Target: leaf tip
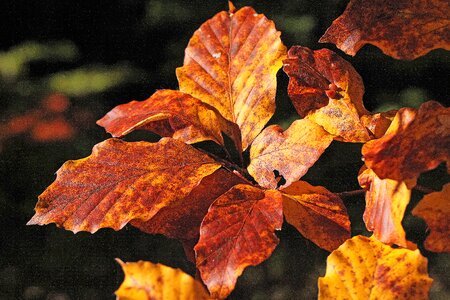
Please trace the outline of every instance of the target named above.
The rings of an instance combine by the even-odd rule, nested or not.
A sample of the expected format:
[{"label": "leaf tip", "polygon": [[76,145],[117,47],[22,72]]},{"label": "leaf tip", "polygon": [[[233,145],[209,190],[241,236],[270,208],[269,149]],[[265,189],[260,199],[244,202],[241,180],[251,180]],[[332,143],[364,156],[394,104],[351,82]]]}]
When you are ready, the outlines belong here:
[{"label": "leaf tip", "polygon": [[232,2],[230,1],[228,1],[229,11],[230,14],[234,14],[236,10],[236,8]]}]

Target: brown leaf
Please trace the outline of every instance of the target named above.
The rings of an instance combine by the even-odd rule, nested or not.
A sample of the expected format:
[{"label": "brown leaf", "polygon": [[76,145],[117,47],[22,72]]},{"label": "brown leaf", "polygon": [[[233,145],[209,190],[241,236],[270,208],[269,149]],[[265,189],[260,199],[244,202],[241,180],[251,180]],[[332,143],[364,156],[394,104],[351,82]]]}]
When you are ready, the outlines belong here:
[{"label": "brown leaf", "polygon": [[235,12],[220,12],[201,26],[194,34],[190,40],[185,52],[184,66],[177,69],[177,76],[181,91],[189,94],[214,107],[227,119],[239,125],[242,135],[242,145],[245,150],[275,112],[276,74],[282,65],[282,60],[285,56],[286,50],[280,39],[280,32],[276,31],[274,23],[261,14],[257,14],[251,7],[245,7]]},{"label": "brown leaf", "polygon": [[384,299],[388,300],[399,299],[427,299],[432,280],[427,274],[427,259],[420,254],[419,250],[395,249],[383,244],[373,237],[355,236],[330,254],[327,260],[326,276],[319,278],[319,300],[335,299],[339,300],[350,299]]},{"label": "brown leaf", "polygon": [[248,167],[248,171],[261,186],[274,189],[278,186],[274,173],[275,169],[285,178],[286,182],[283,187],[289,186],[293,182],[299,180],[319,158],[332,141],[333,137],[326,132],[322,127],[307,119],[295,120],[288,129],[284,133],[280,126],[274,125],[267,127],[254,141],[250,150],[250,164]]},{"label": "brown leaf", "polygon": [[332,193],[322,186],[313,186],[304,181],[299,181],[280,191],[283,193],[283,211],[287,222],[296,227],[299,232],[320,247],[329,251],[333,251],[338,247],[346,240],[350,238],[350,221],[345,207],[341,199],[336,195]]},{"label": "brown leaf", "polygon": [[385,0],[374,0],[370,1],[358,0],[351,0],[343,14],[334,21],[319,41],[334,43],[340,49],[350,55],[355,55],[364,44],[372,44],[381,49],[385,54],[397,59],[412,60],[425,54],[434,49],[441,48],[450,50],[450,33],[449,29],[450,23],[450,5],[448,1],[442,0],[399,0],[395,1]]},{"label": "brown leaf", "polygon": [[362,153],[367,167],[373,170],[381,179],[388,178],[398,181],[405,181],[411,189],[413,186],[409,182],[414,182],[421,173],[436,168],[441,162],[448,161],[450,156],[450,108],[446,108],[434,101],[430,101],[421,105],[418,111],[410,108],[406,108],[400,109],[391,124],[384,136],[379,139],[370,141],[365,144],[362,149]]},{"label": "brown leaf", "polygon": [[372,114],[364,115],[361,118],[361,123],[365,126],[368,131],[371,138],[381,138],[385,134],[397,112],[395,109],[390,111]]},{"label": "brown leaf", "polygon": [[439,252],[450,252],[450,196],[450,183],[447,183],[440,192],[436,192],[425,195],[423,199],[419,203],[412,211],[412,214],[425,220],[429,228],[430,233],[424,243],[425,248],[430,251]]},{"label": "brown leaf", "polygon": [[140,261],[133,263],[125,263],[117,259],[125,274],[124,280],[119,288],[115,293],[118,300],[193,300],[210,299],[209,295],[201,283],[197,281],[191,276],[179,269],[175,269],[161,264],[156,264],[144,261]]},{"label": "brown leaf", "polygon": [[158,143],[136,142],[126,142],[114,139],[110,139],[96,145],[89,157],[74,161],[68,161],[58,170],[56,179],[40,196],[35,209],[36,213],[28,223],[40,225],[54,223],[74,232],[83,231],[94,232],[101,228],[109,227],[118,230],[134,219],[148,220],[152,217],[163,207],[184,199],[199,182],[202,178],[211,174],[220,167],[213,159],[185,143],[169,138],[163,138]]},{"label": "brown leaf", "polygon": [[283,221],[281,192],[273,190],[262,190],[253,186],[240,184],[235,186],[216,200],[211,206],[201,225],[199,242],[195,247],[197,258],[197,266],[206,285],[214,298],[226,298],[234,288],[237,279],[246,267],[252,265],[257,265],[268,258],[275,248],[279,241],[274,232],[276,230],[280,230]]},{"label": "brown leaf", "polygon": [[348,142],[366,142],[369,138],[368,132],[361,122],[360,117],[368,113],[363,104],[362,99],[364,92],[364,87],[361,77],[349,63],[332,51],[325,49],[313,51],[308,48],[294,45],[288,52],[288,59],[284,60],[284,70],[289,77],[288,93],[298,113],[324,127],[325,130],[336,137],[336,139]]},{"label": "brown leaf", "polygon": [[366,206],[363,218],[368,230],[373,232],[375,237],[382,242],[389,245],[394,244],[404,247],[407,247],[405,232],[401,223],[404,215],[405,210],[410,200],[411,195],[411,191],[404,182],[400,182],[389,179],[381,179],[370,169],[365,169],[358,177],[359,182],[362,187],[367,190],[366,195]]},{"label": "brown leaf", "polygon": [[240,138],[239,127],[223,118],[214,108],[187,94],[178,91],[170,90],[158,90],[151,97],[144,101],[134,101],[117,106],[101,119],[97,121],[97,124],[103,127],[115,137],[121,137],[137,129],[144,129],[156,132],[162,136],[170,136],[188,143],[194,143],[206,140],[212,140],[219,144],[224,145],[224,141],[221,132],[223,131],[238,143],[240,143]]}]

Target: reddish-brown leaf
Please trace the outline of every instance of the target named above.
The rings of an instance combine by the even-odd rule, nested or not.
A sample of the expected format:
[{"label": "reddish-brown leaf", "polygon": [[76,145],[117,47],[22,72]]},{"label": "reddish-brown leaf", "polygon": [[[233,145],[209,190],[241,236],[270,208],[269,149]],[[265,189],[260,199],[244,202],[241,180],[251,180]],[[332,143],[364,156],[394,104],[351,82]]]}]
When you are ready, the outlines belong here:
[{"label": "reddish-brown leaf", "polygon": [[398,59],[410,60],[421,56],[436,48],[442,48],[450,50],[450,18],[450,3],[445,0],[373,0],[369,1],[361,0],[351,0],[343,14],[333,22],[319,41],[334,43],[340,49],[350,55],[355,55],[361,47],[367,44],[375,45],[386,54]]},{"label": "reddish-brown leaf", "polygon": [[259,264],[270,256],[279,241],[275,234],[275,230],[281,229],[283,218],[281,193],[274,190],[264,190],[248,185],[236,185],[216,200],[211,206],[201,225],[199,242],[195,247],[197,258],[197,266],[200,271],[202,278],[214,298],[226,298],[234,288],[237,279],[247,266]]},{"label": "reddish-brown leaf", "polygon": [[379,139],[370,141],[365,144],[362,149],[362,153],[367,167],[373,170],[381,179],[388,178],[398,181],[405,181],[409,188],[413,188],[410,182],[414,182],[421,173],[436,168],[441,162],[448,161],[450,157],[450,108],[446,108],[434,101],[430,101],[423,104],[416,113],[415,109],[406,108],[400,109],[383,137]]},{"label": "reddish-brown leaf", "polygon": [[440,192],[434,192],[425,196],[413,210],[412,213],[413,214],[424,219],[429,227],[430,233],[424,243],[425,248],[430,251],[439,252],[450,252],[450,183],[447,183]]},{"label": "reddish-brown leaf", "polygon": [[274,189],[278,186],[274,173],[275,169],[285,178],[286,182],[282,187],[289,186],[293,182],[299,180],[319,158],[332,141],[333,137],[325,131],[322,127],[311,121],[306,119],[296,120],[284,133],[280,126],[274,125],[267,127],[254,141],[251,147],[250,154],[250,164],[248,167],[248,171],[261,186]]},{"label": "reddish-brown leaf", "polygon": [[363,218],[368,230],[373,232],[375,237],[382,242],[386,244],[395,244],[403,247],[407,247],[405,232],[401,223],[404,215],[405,210],[410,200],[411,191],[404,182],[400,182],[389,179],[381,179],[370,169],[365,169],[358,177],[359,182],[362,187],[367,190],[366,195],[366,206]]},{"label": "reddish-brown leaf", "polygon": [[287,222],[296,227],[299,232],[320,247],[329,251],[333,251],[338,247],[346,240],[350,238],[350,221],[345,207],[341,199],[336,195],[332,193],[322,186],[313,186],[304,181],[299,181],[280,191],[283,193],[283,211]]},{"label": "reddish-brown leaf", "polygon": [[173,203],[184,199],[203,178],[211,174],[220,167],[213,159],[185,143],[169,138],[163,138],[158,143],[136,142],[126,142],[115,139],[110,139],[96,145],[89,157],[74,161],[68,161],[58,170],[56,179],[40,196],[35,209],[36,213],[28,223],[42,225],[50,223],[54,223],[74,232],[83,231],[94,232],[101,228],[107,227],[118,230],[131,220],[136,219],[147,221],[152,217],[162,208]]},{"label": "reddish-brown leaf", "polygon": [[183,141],[187,143],[194,143],[206,140],[211,140],[223,146],[224,142],[221,132],[223,131],[238,143],[240,143],[240,135],[238,126],[225,119],[212,107],[189,95],[179,91],[169,90],[158,90],[151,97],[144,101],[134,101],[117,106],[101,119],[97,121],[97,124],[103,127],[115,137],[121,137],[137,129],[144,129],[156,132],[162,136],[169,136]]},{"label": "reddish-brown leaf", "polygon": [[383,244],[373,237],[356,236],[347,241],[337,249],[331,253],[327,259],[326,276],[319,278],[319,300],[334,299],[338,300],[357,299],[365,299],[372,300],[381,299],[391,300],[428,299],[429,290],[432,284],[432,279],[428,276],[427,267],[427,259],[420,254],[419,250],[395,249]]},{"label": "reddish-brown leaf", "polygon": [[313,51],[305,47],[293,46],[288,53],[288,59],[284,60],[284,70],[289,77],[288,93],[298,113],[324,127],[325,130],[340,140],[348,142],[366,142],[369,138],[368,132],[361,122],[360,117],[368,113],[363,104],[362,99],[364,92],[364,87],[361,77],[350,64],[331,50],[325,49]]},{"label": "reddish-brown leaf", "polygon": [[361,116],[361,121],[368,131],[371,138],[381,138],[385,134],[397,112],[396,110],[393,110],[385,112],[365,115]]},{"label": "reddish-brown leaf", "polygon": [[183,67],[177,69],[177,75],[181,91],[189,94],[214,107],[227,119],[239,125],[242,135],[242,145],[245,150],[275,112],[276,74],[282,65],[282,60],[285,56],[286,50],[280,39],[280,33],[275,28],[274,23],[261,14],[257,14],[251,7],[245,7],[237,11],[220,12],[211,19],[207,21],[194,33],[186,49]]}]

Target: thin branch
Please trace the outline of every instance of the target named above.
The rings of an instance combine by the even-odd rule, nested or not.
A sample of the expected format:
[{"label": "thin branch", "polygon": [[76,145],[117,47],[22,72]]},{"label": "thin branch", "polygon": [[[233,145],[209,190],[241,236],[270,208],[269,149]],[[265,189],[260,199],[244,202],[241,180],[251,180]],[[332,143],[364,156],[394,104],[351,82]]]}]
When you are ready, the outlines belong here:
[{"label": "thin branch", "polygon": [[363,189],[359,189],[357,190],[347,191],[336,193],[335,194],[341,198],[351,197],[364,194],[367,191]]}]

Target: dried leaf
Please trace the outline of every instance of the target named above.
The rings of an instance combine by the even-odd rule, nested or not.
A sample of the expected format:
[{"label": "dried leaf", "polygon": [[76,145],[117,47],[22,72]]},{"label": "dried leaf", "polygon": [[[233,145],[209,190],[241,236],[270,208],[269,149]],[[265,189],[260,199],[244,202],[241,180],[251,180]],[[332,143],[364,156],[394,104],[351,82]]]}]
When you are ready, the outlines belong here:
[{"label": "dried leaf", "polygon": [[283,194],[283,209],[286,221],[295,227],[304,236],[320,247],[329,251],[333,251],[338,247],[346,240],[350,238],[350,221],[345,207],[341,199],[336,195],[332,193],[322,186],[313,186],[304,181],[298,181],[281,191]]},{"label": "dried leaf", "polygon": [[288,59],[284,60],[284,70],[289,77],[288,93],[298,113],[324,127],[325,130],[340,140],[348,142],[366,142],[369,138],[368,132],[361,122],[360,117],[368,113],[363,104],[362,99],[364,92],[364,87],[361,77],[349,63],[332,51],[325,49],[313,51],[308,48],[294,45],[288,52]]},{"label": "dried leaf", "polygon": [[395,244],[403,247],[407,247],[405,232],[401,223],[404,215],[405,210],[410,200],[411,195],[411,191],[404,182],[400,182],[389,179],[381,179],[370,169],[365,169],[358,177],[359,182],[362,187],[367,190],[366,195],[366,206],[363,218],[368,230],[373,232],[375,237],[382,242],[386,244]]},{"label": "dried leaf", "polygon": [[214,298],[226,298],[234,288],[237,279],[247,266],[259,264],[270,256],[279,241],[274,232],[276,230],[280,230],[283,221],[282,208],[282,198],[280,192],[273,190],[262,190],[253,186],[240,184],[235,186],[216,200],[211,206],[201,225],[199,242],[195,247],[197,258],[197,266],[206,285]]},{"label": "dried leaf", "polygon": [[350,55],[355,55],[364,44],[372,44],[381,49],[385,54],[397,59],[411,60],[421,56],[436,48],[442,48],[450,50],[450,33],[449,29],[450,23],[450,2],[443,0],[399,0],[395,1],[385,0],[374,0],[370,1],[358,0],[351,0],[343,14],[335,20],[319,41],[334,43],[340,49]]},{"label": "dried leaf", "polygon": [[276,31],[274,23],[261,14],[257,14],[251,7],[245,7],[235,12],[220,12],[206,22],[195,32],[188,45],[185,52],[184,66],[177,69],[177,75],[181,91],[189,94],[214,107],[227,119],[239,125],[242,135],[242,145],[245,150],[263,128],[275,111],[276,73],[281,67],[286,50],[280,39],[280,32]]},{"label": "dried leaf", "polygon": [[28,223],[40,225],[54,223],[74,232],[83,231],[94,232],[101,228],[109,227],[118,230],[131,220],[136,219],[147,221],[152,217],[163,207],[184,199],[203,178],[211,174],[220,167],[213,159],[185,143],[169,138],[163,138],[158,143],[136,142],[126,142],[114,139],[110,139],[96,145],[89,157],[74,161],[68,161],[58,170],[56,179],[40,196],[35,209],[36,213]]},{"label": "dried leaf", "polygon": [[188,143],[194,143],[206,140],[212,140],[219,144],[224,145],[224,141],[221,132],[223,131],[238,143],[240,143],[240,138],[239,127],[223,118],[214,108],[187,94],[178,91],[170,90],[158,90],[151,97],[144,101],[134,101],[117,106],[101,119],[97,121],[97,124],[103,127],[115,137],[121,137],[137,129],[144,129],[156,132],[162,136],[170,136]]},{"label": "dried leaf", "polygon": [[450,221],[449,223],[450,215],[450,183],[447,183],[440,192],[436,192],[425,195],[418,205],[413,209],[412,214],[425,220],[430,230],[430,233],[424,243],[425,248],[430,251],[439,252],[450,252]]},{"label": "dried leaf", "polygon": [[393,110],[385,112],[365,115],[361,116],[361,121],[368,131],[371,138],[381,138],[385,134],[397,112],[396,110]]},{"label": "dried leaf", "polygon": [[319,278],[319,299],[367,299],[371,300],[380,299],[428,299],[428,293],[432,283],[432,279],[428,277],[427,268],[427,259],[420,254],[419,250],[395,249],[383,244],[373,237],[355,236],[330,254],[327,260],[326,276]]},{"label": "dried leaf", "polygon": [[267,127],[253,142],[250,152],[250,164],[247,170],[262,187],[275,189],[278,185],[274,173],[275,169],[285,178],[286,182],[283,187],[289,186],[293,182],[299,180],[318,159],[332,141],[333,137],[326,132],[322,127],[307,119],[297,120],[284,132],[280,126],[274,125]]},{"label": "dried leaf", "polygon": [[156,264],[144,261],[140,261],[133,263],[125,263],[117,259],[125,274],[124,281],[115,293],[118,300],[187,300],[210,299],[208,293],[200,282],[197,281],[191,276],[179,269],[175,269],[161,264]]},{"label": "dried leaf", "polygon": [[430,101],[421,105],[418,111],[408,108],[400,109],[383,137],[379,139],[370,141],[365,144],[362,149],[362,153],[367,167],[373,170],[381,179],[388,178],[398,181],[405,181],[410,189],[414,186],[408,182],[414,182],[421,173],[436,168],[441,162],[448,161],[450,157],[450,108],[446,108],[434,101]]}]

